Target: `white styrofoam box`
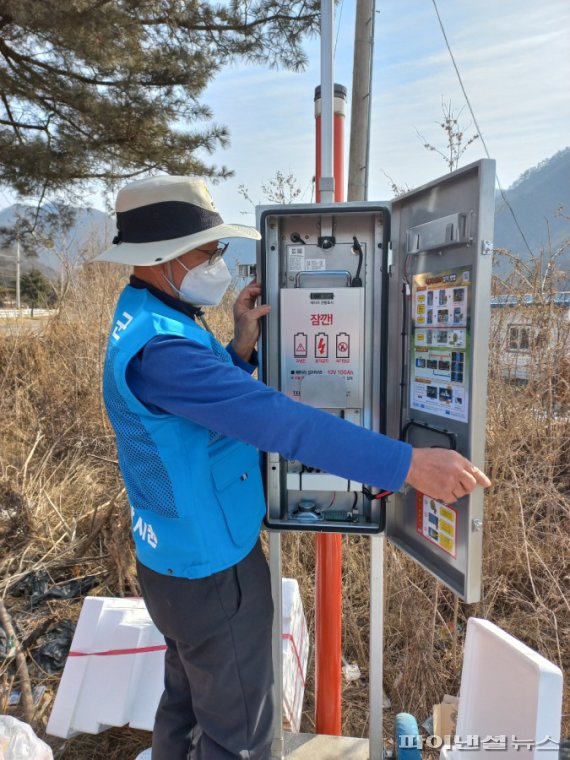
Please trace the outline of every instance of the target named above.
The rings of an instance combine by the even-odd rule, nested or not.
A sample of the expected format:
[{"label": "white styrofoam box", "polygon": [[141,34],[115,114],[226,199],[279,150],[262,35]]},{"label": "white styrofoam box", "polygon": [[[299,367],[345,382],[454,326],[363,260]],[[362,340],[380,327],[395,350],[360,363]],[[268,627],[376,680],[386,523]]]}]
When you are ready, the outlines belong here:
[{"label": "white styrofoam box", "polygon": [[282,635],[283,675],[283,716],[285,728],[297,733],[300,729],[309,651],[308,633],[298,583],[295,579],[282,579],[282,616],[283,620]]},{"label": "white styrofoam box", "polygon": [[[135,683],[143,684],[142,691],[149,690],[146,698],[133,700],[131,707],[129,725],[133,728],[144,730],[152,730],[156,711],[163,690],[164,676],[164,658],[161,653],[157,656],[149,657],[135,657]],[[144,623],[143,631],[142,646],[146,648],[165,641],[148,616]]]},{"label": "white styrofoam box", "polygon": [[[502,760],[521,760],[521,755],[527,760],[557,758],[560,738],[562,707],[562,673],[557,666],[503,630],[486,620],[470,618],[468,622],[455,735],[465,741],[467,736],[479,737],[479,749],[469,749],[469,757],[475,752],[486,753],[490,746],[483,741],[488,737],[505,737],[506,746],[501,752]],[[463,757],[463,750],[458,745],[455,749],[447,747],[442,750],[442,758],[457,760]],[[532,745],[529,749],[520,742],[525,739]]]},{"label": "white styrofoam box", "polygon": [[[100,597],[87,597],[84,601],[47,728],[47,733],[65,738],[79,732],[98,733],[110,726],[120,726],[129,723],[133,715],[137,720],[137,726],[152,731],[154,716],[163,688],[165,643],[163,638],[151,622],[142,599],[119,599]],[[140,725],[140,715],[148,715],[147,725]]]},{"label": "white styrofoam box", "polygon": [[[120,599],[101,597],[87,597],[84,601],[47,727],[48,734],[66,739],[79,732],[96,734],[111,726],[129,725],[134,728],[152,731],[156,709],[163,691],[165,641],[151,620],[142,599]],[[297,581],[283,578],[283,642],[284,690],[284,713],[287,724],[297,727],[300,723],[309,649],[306,624]]]}]

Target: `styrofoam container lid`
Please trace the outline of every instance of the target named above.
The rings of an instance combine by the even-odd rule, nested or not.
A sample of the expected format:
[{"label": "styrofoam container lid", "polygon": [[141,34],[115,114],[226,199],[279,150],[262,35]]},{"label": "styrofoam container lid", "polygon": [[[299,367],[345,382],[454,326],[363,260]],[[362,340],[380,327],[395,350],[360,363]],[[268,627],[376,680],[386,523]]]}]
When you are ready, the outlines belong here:
[{"label": "styrofoam container lid", "polygon": [[[553,745],[560,740],[563,678],[561,670],[550,661],[492,623],[482,619],[470,618],[468,623],[461,682],[456,735],[463,739],[469,735],[478,736],[482,742],[487,736],[507,736],[507,750],[500,753],[502,760],[512,757],[520,759],[522,754],[527,758],[537,756],[546,760],[545,751],[557,749]],[[518,749],[511,738],[531,740],[536,744],[550,738],[550,742],[532,750]]]}]

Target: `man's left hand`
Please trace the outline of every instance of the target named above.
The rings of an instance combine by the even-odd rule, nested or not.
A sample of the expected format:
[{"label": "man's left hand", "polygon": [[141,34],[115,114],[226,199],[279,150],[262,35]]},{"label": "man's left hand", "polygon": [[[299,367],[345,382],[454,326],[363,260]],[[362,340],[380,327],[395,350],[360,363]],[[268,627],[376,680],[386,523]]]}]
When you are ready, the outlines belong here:
[{"label": "man's left hand", "polygon": [[260,334],[260,318],[268,314],[271,310],[271,306],[267,305],[255,306],[255,302],[261,293],[261,286],[254,280],[240,292],[233,306],[234,326],[234,338],[231,344],[234,350],[244,361],[249,362]]}]

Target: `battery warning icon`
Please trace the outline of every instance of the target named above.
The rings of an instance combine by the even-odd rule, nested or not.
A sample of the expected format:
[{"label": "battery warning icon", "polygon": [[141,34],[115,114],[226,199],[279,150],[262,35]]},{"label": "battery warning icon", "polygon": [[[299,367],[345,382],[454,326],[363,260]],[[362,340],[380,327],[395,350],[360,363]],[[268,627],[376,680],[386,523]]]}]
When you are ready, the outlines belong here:
[{"label": "battery warning icon", "polygon": [[328,358],[329,352],[329,336],[325,333],[317,333],[315,336],[315,358]]},{"label": "battery warning icon", "polygon": [[350,338],[349,334],[345,332],[341,332],[336,335],[336,358],[350,358]]},{"label": "battery warning icon", "polygon": [[294,358],[307,358],[308,350],[308,341],[306,333],[299,332],[294,335]]}]

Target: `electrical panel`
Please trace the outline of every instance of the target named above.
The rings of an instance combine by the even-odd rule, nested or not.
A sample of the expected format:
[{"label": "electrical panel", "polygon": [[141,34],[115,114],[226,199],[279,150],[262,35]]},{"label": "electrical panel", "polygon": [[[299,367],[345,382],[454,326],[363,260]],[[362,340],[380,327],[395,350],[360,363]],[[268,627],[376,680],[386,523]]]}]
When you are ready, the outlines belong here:
[{"label": "electrical panel", "polygon": [[[389,235],[389,213],[386,207],[375,204],[331,204],[330,206],[300,205],[260,208],[258,217],[262,238],[257,270],[263,289],[263,301],[273,306],[263,332],[261,350],[262,379],[293,399],[319,408],[373,430],[382,431],[386,421],[385,409],[386,387],[381,357],[387,303],[384,299]],[[274,528],[357,533],[378,532],[382,529],[385,503],[374,488],[314,468],[303,462],[286,460],[276,452],[266,455],[265,470],[268,509],[267,524]]]},{"label": "electrical panel", "polygon": [[[386,433],[418,447],[442,447],[455,449],[484,470],[487,365],[494,210],[494,161],[482,160],[396,199],[391,204],[355,203],[259,207],[257,221],[262,237],[258,248],[257,275],[262,285],[262,300],[273,307],[263,327],[261,346],[261,378],[297,401],[315,406],[374,431]],[[266,523],[270,528],[353,533],[382,532],[467,602],[477,601],[480,593],[483,511],[482,488],[452,504],[444,504],[407,486],[390,498],[364,484],[319,471],[302,462],[287,460],[277,453],[267,453],[264,464],[267,505]]]}]

